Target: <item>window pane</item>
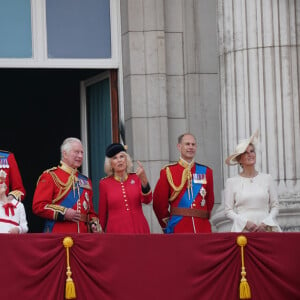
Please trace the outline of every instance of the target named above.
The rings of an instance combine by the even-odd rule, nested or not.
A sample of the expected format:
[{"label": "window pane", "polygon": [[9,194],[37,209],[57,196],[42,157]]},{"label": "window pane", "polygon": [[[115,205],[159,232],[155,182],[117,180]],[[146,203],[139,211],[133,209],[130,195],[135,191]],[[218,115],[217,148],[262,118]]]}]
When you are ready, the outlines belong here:
[{"label": "window pane", "polygon": [[31,26],[31,11],[30,0],[1,0],[0,3],[0,58],[32,58],[32,49]]},{"label": "window pane", "polygon": [[111,43],[110,20],[110,0],[46,0],[47,35],[48,49],[48,58],[111,58]]}]

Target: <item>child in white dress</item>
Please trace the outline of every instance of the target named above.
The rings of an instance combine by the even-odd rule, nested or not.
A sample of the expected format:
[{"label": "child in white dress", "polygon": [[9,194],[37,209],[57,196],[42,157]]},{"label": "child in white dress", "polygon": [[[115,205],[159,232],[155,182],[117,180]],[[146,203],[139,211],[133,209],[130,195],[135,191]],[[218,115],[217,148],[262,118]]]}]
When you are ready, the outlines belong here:
[{"label": "child in white dress", "polygon": [[7,188],[5,181],[6,174],[4,170],[0,170],[0,233],[12,233],[16,234],[28,232],[28,228],[24,206],[22,203],[15,199],[9,200],[5,193]]}]

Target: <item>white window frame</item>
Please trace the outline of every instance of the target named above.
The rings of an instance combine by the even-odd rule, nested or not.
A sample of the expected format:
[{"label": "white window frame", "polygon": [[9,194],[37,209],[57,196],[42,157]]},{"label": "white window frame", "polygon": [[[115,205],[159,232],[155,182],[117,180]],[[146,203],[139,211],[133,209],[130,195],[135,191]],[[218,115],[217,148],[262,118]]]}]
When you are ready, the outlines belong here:
[{"label": "white window frame", "polygon": [[21,68],[91,68],[95,69],[104,68],[119,68],[120,62],[120,38],[121,34],[120,17],[120,0],[110,0],[111,49],[111,58],[107,59],[67,59],[69,58],[58,59],[48,58],[47,51],[46,8],[46,0],[31,0],[31,14],[32,36],[32,51],[33,57],[31,58],[18,59],[10,58],[0,58],[0,67]]}]

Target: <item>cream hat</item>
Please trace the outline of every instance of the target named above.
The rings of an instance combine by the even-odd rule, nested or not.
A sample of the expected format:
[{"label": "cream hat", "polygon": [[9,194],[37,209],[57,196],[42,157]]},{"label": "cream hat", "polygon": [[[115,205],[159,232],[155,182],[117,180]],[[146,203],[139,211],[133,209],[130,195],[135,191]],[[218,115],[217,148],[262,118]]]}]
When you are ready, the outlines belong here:
[{"label": "cream hat", "polygon": [[255,146],[256,142],[257,144],[259,131],[258,128],[250,138],[241,140],[237,146],[236,147],[235,152],[228,157],[227,158],[224,162],[228,165],[234,165],[238,164],[238,161],[236,159],[238,156],[244,153],[249,145],[250,144],[254,144]]}]

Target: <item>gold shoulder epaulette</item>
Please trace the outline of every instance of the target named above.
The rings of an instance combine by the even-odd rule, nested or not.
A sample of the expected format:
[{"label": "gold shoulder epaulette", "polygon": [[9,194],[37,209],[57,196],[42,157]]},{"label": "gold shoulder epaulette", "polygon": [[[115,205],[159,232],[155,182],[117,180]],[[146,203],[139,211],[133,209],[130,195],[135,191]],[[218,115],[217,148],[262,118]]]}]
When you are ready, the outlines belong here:
[{"label": "gold shoulder epaulette", "polygon": [[179,194],[188,180],[188,183],[191,176],[189,168],[185,168],[182,173],[182,175],[181,182],[179,186],[176,186],[173,180],[172,174],[169,167],[167,165],[166,170],[166,174],[169,185],[172,187],[173,191],[169,199],[170,202],[174,200]]},{"label": "gold shoulder epaulette", "polygon": [[[48,169],[43,172],[43,174],[46,173],[51,173],[49,172],[53,171],[57,169],[57,167],[53,167],[53,168]],[[41,174],[38,179],[37,181],[37,185],[38,184],[42,176],[42,174]]]},{"label": "gold shoulder epaulette", "polygon": [[45,170],[44,173],[48,173],[57,169],[57,167],[52,167],[52,168]]},{"label": "gold shoulder epaulette", "polygon": [[178,162],[172,162],[174,163],[170,163],[164,166],[162,169],[165,169],[170,166],[176,165]]},{"label": "gold shoulder epaulette", "polygon": [[25,194],[24,193],[18,190],[14,190],[8,193],[10,194],[7,195],[12,195],[16,200],[21,201],[21,197]]}]

